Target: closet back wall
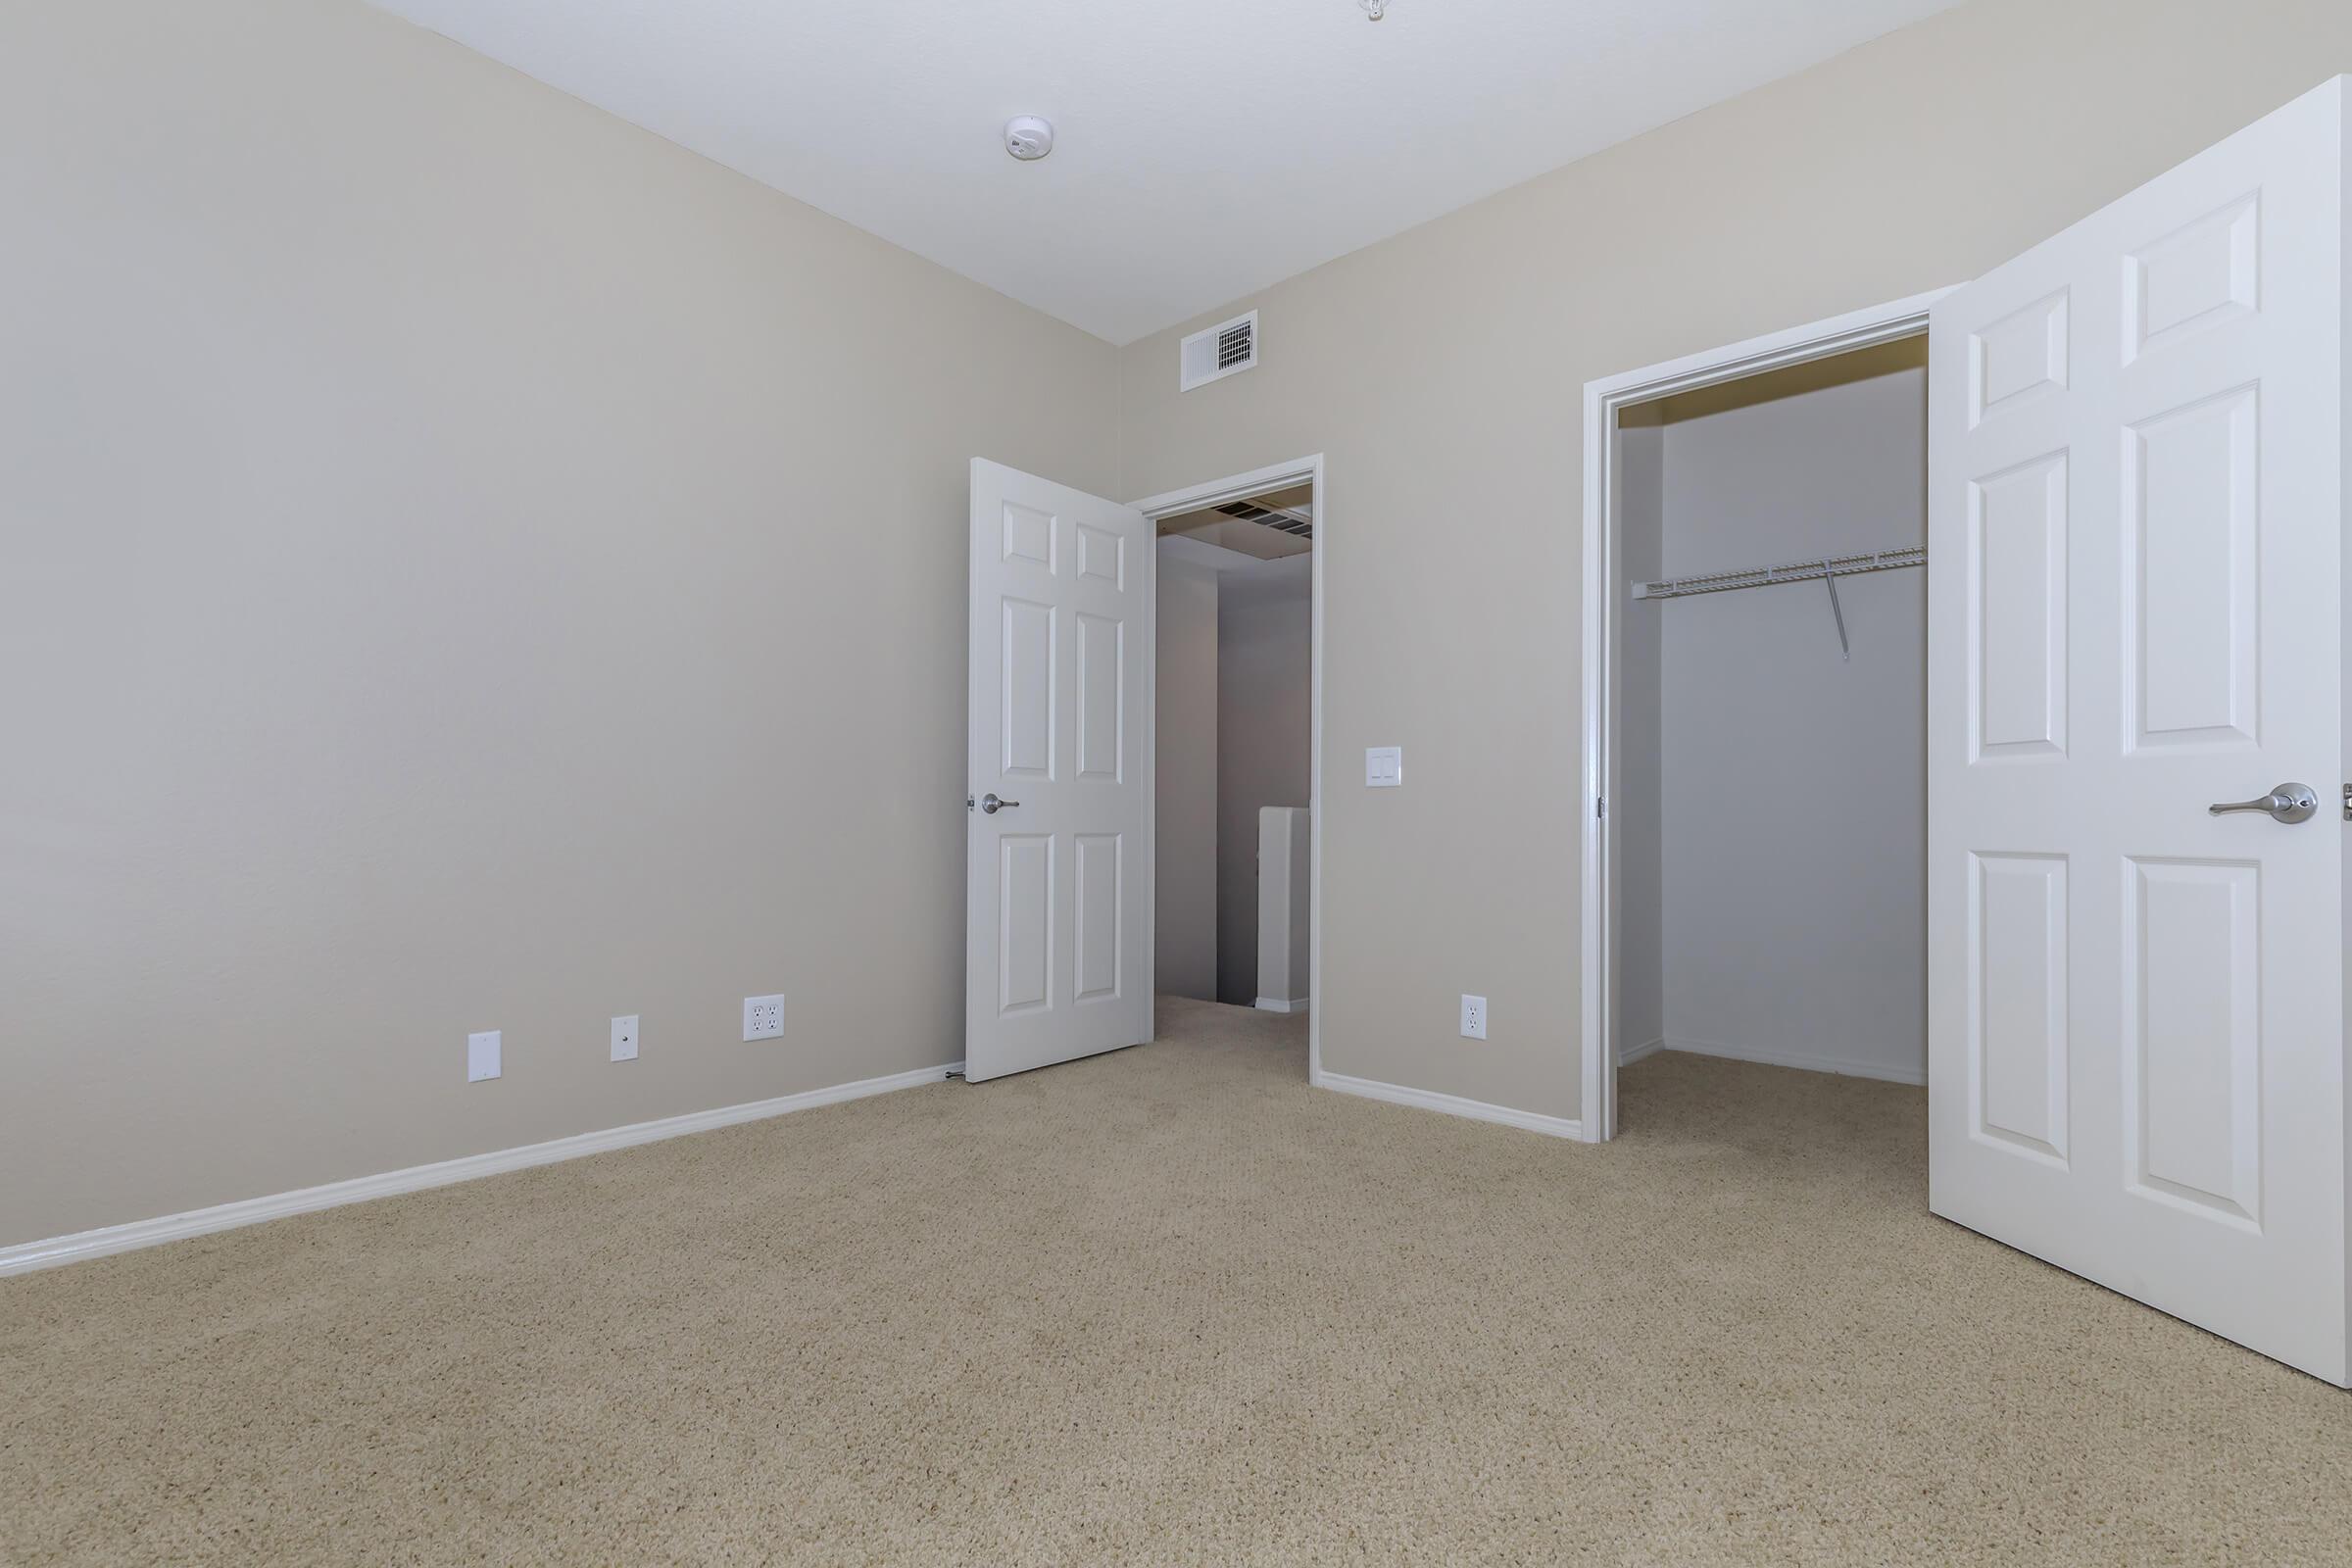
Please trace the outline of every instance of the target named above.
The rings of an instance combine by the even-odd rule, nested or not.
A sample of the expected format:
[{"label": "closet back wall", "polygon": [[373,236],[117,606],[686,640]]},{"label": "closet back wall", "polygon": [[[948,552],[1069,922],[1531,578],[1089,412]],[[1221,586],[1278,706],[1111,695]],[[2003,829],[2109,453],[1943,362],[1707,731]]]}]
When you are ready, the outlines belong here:
[{"label": "closet back wall", "polygon": [[[1659,620],[1661,961],[1666,1047],[1925,1082],[1924,571],[1902,570],[1845,577],[1838,584],[1853,657],[1842,662],[1827,590],[1819,581],[1631,605],[1630,615]],[[1669,409],[1661,435],[1662,573],[1670,576],[1922,544],[1925,532],[1925,339],[1878,350],[1865,378],[1712,412],[1694,397]]]}]

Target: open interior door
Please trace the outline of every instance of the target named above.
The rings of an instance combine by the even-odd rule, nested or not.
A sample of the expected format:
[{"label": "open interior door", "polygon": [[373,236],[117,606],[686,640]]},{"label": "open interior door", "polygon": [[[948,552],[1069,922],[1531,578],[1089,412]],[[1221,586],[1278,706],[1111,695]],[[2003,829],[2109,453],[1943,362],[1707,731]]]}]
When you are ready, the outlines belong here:
[{"label": "open interior door", "polygon": [[1152,1029],[1152,861],[1146,684],[1154,619],[1154,529],[1139,512],[992,463],[973,461],[970,493],[966,1077],[978,1081],[1148,1041]]},{"label": "open interior door", "polygon": [[2346,1383],[2344,666],[2345,90],[2341,80],[2319,89],[1936,304],[1932,311],[1929,827],[1931,1207],[1937,1213],[2337,1384]]}]

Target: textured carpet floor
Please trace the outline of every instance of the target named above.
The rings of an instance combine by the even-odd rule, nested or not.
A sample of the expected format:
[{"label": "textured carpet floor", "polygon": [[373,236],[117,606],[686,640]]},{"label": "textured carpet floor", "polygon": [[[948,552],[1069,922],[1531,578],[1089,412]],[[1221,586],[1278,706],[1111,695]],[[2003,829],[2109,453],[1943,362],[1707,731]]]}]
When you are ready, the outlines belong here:
[{"label": "textured carpet floor", "polygon": [[1601,1150],[1307,1089],[1300,1019],[1169,1003],[1159,1045],[984,1086],[944,1085],[0,1282],[0,1562],[1651,1563],[2342,1563],[2352,1559],[2352,1397],[1927,1216],[1921,1091],[1669,1055],[1627,1070],[1621,1142]]}]

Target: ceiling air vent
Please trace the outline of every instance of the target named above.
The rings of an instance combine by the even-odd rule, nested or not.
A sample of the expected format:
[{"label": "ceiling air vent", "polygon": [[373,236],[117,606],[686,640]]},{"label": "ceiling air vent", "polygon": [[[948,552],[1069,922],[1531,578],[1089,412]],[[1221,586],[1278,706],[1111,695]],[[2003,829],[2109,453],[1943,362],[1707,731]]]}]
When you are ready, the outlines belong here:
[{"label": "ceiling air vent", "polygon": [[1231,374],[1254,368],[1257,363],[1257,312],[1253,312],[1185,337],[1180,343],[1180,391],[1187,391]]},{"label": "ceiling air vent", "polygon": [[1216,506],[1213,511],[1243,521],[1253,522],[1299,538],[1312,539],[1312,513],[1307,508],[1290,508],[1270,509],[1249,502],[1237,502]]}]

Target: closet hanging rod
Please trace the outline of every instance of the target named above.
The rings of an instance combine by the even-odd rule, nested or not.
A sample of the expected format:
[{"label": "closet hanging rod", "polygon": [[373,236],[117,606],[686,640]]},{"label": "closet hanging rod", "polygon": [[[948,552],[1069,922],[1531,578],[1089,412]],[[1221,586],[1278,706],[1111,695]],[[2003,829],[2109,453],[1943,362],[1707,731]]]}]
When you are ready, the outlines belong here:
[{"label": "closet hanging rod", "polygon": [[1773,584],[1821,580],[1828,577],[1926,565],[1926,551],[1923,545],[1884,551],[1854,554],[1742,570],[1691,575],[1654,581],[1638,581],[1633,584],[1633,599],[1653,600],[1764,586]]}]

